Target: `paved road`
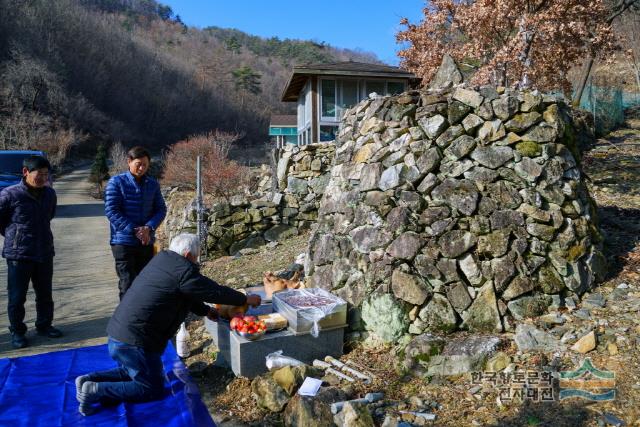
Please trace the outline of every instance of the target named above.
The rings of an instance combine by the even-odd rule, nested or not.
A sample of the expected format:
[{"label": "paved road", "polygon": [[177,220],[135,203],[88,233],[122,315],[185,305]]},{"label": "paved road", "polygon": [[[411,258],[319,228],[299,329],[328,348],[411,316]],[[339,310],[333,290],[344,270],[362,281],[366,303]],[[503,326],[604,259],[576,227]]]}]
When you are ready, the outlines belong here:
[{"label": "paved road", "polygon": [[7,265],[4,259],[0,259],[0,358],[27,355],[97,344],[106,342],[106,325],[118,301],[117,278],[109,245],[109,230],[102,202],[88,196],[89,185],[87,181],[89,167],[84,167],[57,180],[54,185],[58,195],[57,215],[52,224],[56,254],[54,259],[53,296],[55,304],[54,324],[64,332],[63,338],[52,339],[35,335],[35,309],[34,294],[31,288],[27,297],[25,321],[29,329],[27,336],[31,345],[24,349],[16,351],[10,345],[10,335],[8,331],[6,278]]}]

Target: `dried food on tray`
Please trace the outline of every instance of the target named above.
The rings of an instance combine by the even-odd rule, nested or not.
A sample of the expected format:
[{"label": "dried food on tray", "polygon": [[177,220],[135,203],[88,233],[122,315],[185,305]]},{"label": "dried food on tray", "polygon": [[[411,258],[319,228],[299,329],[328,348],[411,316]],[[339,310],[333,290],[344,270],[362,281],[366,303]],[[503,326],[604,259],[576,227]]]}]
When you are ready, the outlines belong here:
[{"label": "dried food on tray", "polygon": [[328,305],[335,304],[336,300],[333,298],[328,297],[319,295],[307,294],[287,294],[282,296],[282,301],[295,308],[319,307]]},{"label": "dried food on tray", "polygon": [[273,295],[273,306],[275,311],[283,315],[287,320],[291,329],[296,333],[305,333],[310,332],[313,336],[317,337],[319,333],[320,329],[339,327],[346,325],[346,302],[340,298],[320,288],[309,288],[303,289],[284,290]]}]

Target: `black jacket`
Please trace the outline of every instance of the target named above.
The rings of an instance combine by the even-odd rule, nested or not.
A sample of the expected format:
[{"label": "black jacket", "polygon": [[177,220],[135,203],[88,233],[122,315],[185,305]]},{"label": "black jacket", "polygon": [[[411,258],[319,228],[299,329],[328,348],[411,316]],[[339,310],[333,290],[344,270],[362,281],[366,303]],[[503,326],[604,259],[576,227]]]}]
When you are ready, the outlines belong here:
[{"label": "black jacket", "polygon": [[20,183],[6,188],[0,192],[0,233],[5,237],[2,255],[5,259],[43,262],[54,256],[53,236],[51,230],[50,223],[55,215],[57,200],[55,191],[46,185],[41,191],[39,199],[32,195],[23,179]]},{"label": "black jacket", "polygon": [[227,287],[219,285],[212,280],[200,274],[198,266],[173,251],[162,251],[153,258],[136,278],[116,309],[108,324],[107,331],[109,336],[124,343],[137,346],[153,352],[163,352],[169,339],[173,338],[189,311],[202,317],[207,314],[208,308],[203,302],[237,305],[244,305],[247,297],[242,293]]}]

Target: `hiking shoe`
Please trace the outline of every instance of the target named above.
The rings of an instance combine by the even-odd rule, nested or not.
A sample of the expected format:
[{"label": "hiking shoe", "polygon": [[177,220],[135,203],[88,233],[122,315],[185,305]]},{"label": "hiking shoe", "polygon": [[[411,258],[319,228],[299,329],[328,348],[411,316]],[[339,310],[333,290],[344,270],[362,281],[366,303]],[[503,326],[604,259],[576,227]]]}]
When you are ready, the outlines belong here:
[{"label": "hiking shoe", "polygon": [[15,349],[19,349],[27,347],[29,345],[27,340],[25,336],[25,334],[16,333],[12,333],[11,343],[13,348]]},{"label": "hiking shoe", "polygon": [[83,375],[76,377],[75,381],[76,391],[76,398],[79,403],[81,403],[81,393],[82,387],[85,382],[89,381],[89,375]]},{"label": "hiking shoe", "polygon": [[62,336],[62,332],[58,329],[52,326],[48,326],[48,327],[41,329],[37,329],[37,333],[38,335],[45,336],[51,338],[58,338]]},{"label": "hiking shoe", "polygon": [[77,394],[77,398],[79,402],[79,411],[82,415],[86,416],[91,415],[98,411],[98,408],[94,407],[92,404],[99,402],[100,398],[98,394],[98,383],[96,382],[85,380],[82,384],[81,391]]}]

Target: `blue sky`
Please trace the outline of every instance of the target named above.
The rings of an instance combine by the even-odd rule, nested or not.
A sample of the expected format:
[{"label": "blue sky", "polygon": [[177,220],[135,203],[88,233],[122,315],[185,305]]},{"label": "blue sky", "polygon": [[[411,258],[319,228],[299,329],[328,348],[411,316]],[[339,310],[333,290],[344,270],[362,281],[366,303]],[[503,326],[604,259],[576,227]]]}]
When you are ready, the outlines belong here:
[{"label": "blue sky", "polygon": [[159,0],[169,6],[187,25],[202,28],[208,26],[216,26],[226,28],[235,28],[256,36],[286,38],[322,41],[337,47],[353,49],[358,48],[375,53],[382,61],[395,65],[399,62],[396,53],[399,48],[395,41],[395,34],[400,27],[398,23],[403,16],[414,22],[420,21],[425,0],[323,0],[314,2],[295,0]]}]

